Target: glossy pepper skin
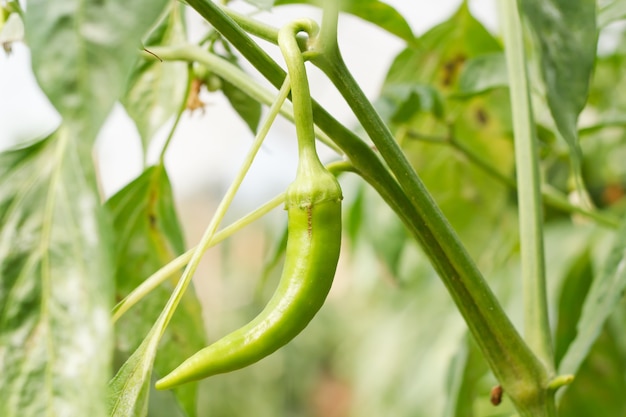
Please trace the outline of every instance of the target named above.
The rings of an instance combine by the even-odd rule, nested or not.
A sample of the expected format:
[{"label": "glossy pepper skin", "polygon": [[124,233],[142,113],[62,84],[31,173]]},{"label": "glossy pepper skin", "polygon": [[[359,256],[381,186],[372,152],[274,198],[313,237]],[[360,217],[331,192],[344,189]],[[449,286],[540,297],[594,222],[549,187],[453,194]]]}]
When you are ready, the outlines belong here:
[{"label": "glossy pepper skin", "polygon": [[248,324],[196,353],[168,375],[156,383],[156,389],[168,389],[184,383],[243,368],[264,358],[289,342],[305,328],[322,306],[332,285],[340,251],[341,235],[341,206],[342,192],[336,179],[319,161],[316,154],[313,158],[300,159],[296,180],[289,187],[286,194],[285,207],[288,212],[288,236],[285,264],[278,287],[264,310]]}]

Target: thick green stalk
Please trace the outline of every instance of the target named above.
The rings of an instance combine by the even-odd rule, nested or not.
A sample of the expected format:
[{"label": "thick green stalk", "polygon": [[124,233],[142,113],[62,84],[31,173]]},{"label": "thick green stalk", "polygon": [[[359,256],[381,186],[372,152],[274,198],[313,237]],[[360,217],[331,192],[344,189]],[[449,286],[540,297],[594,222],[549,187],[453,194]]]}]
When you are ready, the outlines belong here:
[{"label": "thick green stalk", "polygon": [[505,52],[509,77],[513,123],[517,177],[523,287],[524,291],[525,337],[532,350],[543,362],[551,374],[554,373],[554,356],[547,304],[544,251],[542,223],[541,191],[535,128],[531,105],[521,23],[517,0],[508,0],[500,2]]},{"label": "thick green stalk", "polygon": [[417,229],[417,237],[462,314],[471,332],[505,391],[511,397],[522,416],[548,416],[546,409],[550,402],[544,387],[547,383],[547,375],[542,365],[524,342],[509,320],[499,303],[447,220],[431,197],[395,140],[392,134],[348,71],[338,50],[334,48],[326,51],[313,60],[337,87],[346,100],[394,174],[422,222]]}]

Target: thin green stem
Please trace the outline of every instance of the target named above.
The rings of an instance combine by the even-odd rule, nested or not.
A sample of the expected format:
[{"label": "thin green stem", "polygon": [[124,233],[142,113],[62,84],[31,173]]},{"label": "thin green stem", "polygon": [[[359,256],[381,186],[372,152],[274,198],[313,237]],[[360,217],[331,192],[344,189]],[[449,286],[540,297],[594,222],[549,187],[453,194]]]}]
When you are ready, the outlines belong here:
[{"label": "thin green stem", "polygon": [[509,77],[511,102],[512,107],[516,165],[518,184],[518,202],[519,208],[522,274],[524,293],[524,317],[525,337],[532,350],[540,358],[551,374],[554,374],[554,356],[547,304],[544,245],[542,225],[542,210],[536,134],[531,106],[521,21],[517,1],[508,0],[500,2],[505,52]]},{"label": "thin green stem", "polygon": [[280,30],[278,40],[281,51],[287,65],[292,88],[292,101],[294,113],[298,115],[298,119],[295,124],[298,141],[299,161],[317,160],[318,159],[315,149],[315,139],[312,127],[314,125],[310,90],[303,57],[299,46],[296,40],[296,36],[299,32],[303,31],[307,33],[310,39],[316,36],[319,29],[313,21],[306,19],[302,19],[293,22],[287,25]]},{"label": "thin green stem", "polygon": [[[168,263],[161,268],[145,280],[113,308],[113,322],[115,322],[126,312],[136,304],[144,297],[167,279],[184,267],[191,260],[193,253],[197,250],[197,246],[195,246]],[[243,217],[237,221],[214,234],[207,247],[215,246],[238,231],[270,212],[284,202],[285,193],[281,193],[252,212]]]},{"label": "thin green stem", "polygon": [[548,389],[555,392],[561,388],[570,384],[574,381],[575,377],[575,376],[571,374],[568,374],[564,375],[560,375],[552,379],[548,385]]},{"label": "thin green stem", "polygon": [[[512,189],[517,190],[517,184],[514,179],[502,173],[476,152],[453,135],[447,136],[441,136],[425,135],[409,130],[405,130],[404,136],[424,142],[450,146],[465,156],[469,161],[500,182]],[[546,205],[559,210],[565,213],[578,214],[595,221],[599,225],[613,229],[619,228],[619,220],[609,215],[592,210],[588,210],[580,206],[572,204],[558,191],[545,184],[542,188],[541,193],[543,201]],[[403,141],[400,137],[399,142]]]},{"label": "thin green stem", "polygon": [[[567,199],[556,190],[552,189],[547,185],[544,185],[541,190],[541,196],[545,204],[561,211],[572,214],[577,213],[595,221],[600,225],[614,229],[619,228],[619,221],[611,216],[603,214],[593,210],[588,210],[583,207],[571,204]],[[449,142],[453,147],[465,155],[469,160],[494,178],[513,189],[517,190],[517,184],[515,180],[501,173],[479,155],[460,141],[454,138]]]},{"label": "thin green stem", "polygon": [[[202,64],[215,74],[236,86],[242,91],[254,100],[267,105],[271,104],[274,100],[274,94],[256,82],[242,70],[225,59],[194,45],[183,45],[179,46],[151,47],[151,51],[158,55],[164,61],[174,61],[197,62]],[[316,137],[323,143],[339,154],[344,153],[322,130],[316,127],[315,132]],[[294,123],[293,109],[290,103],[286,102],[281,106],[280,114],[288,120]]]},{"label": "thin green stem", "polygon": [[547,184],[543,184],[541,192],[545,203],[556,209],[566,212],[579,214],[593,220],[598,224],[613,229],[619,229],[619,220],[613,216],[604,214],[594,210],[593,209],[589,210],[577,205],[573,205],[557,190]]},{"label": "thin green stem", "polygon": [[227,7],[221,7],[222,11],[236,22],[242,29],[251,34],[269,42],[276,43],[278,38],[278,29],[272,26],[259,21],[249,16],[237,12]]},{"label": "thin green stem", "polygon": [[337,43],[337,36],[339,12],[339,5],[340,1],[336,0],[325,0],[323,4],[323,14],[321,32],[318,38],[316,48],[322,51],[335,47]]},{"label": "thin green stem", "polygon": [[451,144],[452,138],[448,135],[434,135],[426,134],[412,130],[403,126],[398,129],[397,133],[398,137],[398,141],[401,145],[403,143],[405,138],[417,140],[421,142],[433,143],[437,144],[446,145]]},{"label": "thin green stem", "polygon": [[[187,108],[187,104],[188,98],[190,93],[193,80],[193,72],[191,64],[189,64],[187,74],[188,79],[185,93],[179,109],[176,115],[176,117],[160,153],[159,160],[159,165],[164,165],[164,161],[166,152],[169,146],[183,114]],[[144,164],[145,162],[146,155],[144,155]]]},{"label": "thin green stem", "polygon": [[[114,307],[112,318],[114,323],[122,316],[142,299],[166,280],[176,273],[188,263],[197,248],[197,245],[190,249],[165,265],[146,279]],[[285,199],[285,193],[283,192],[248,214],[221,230],[215,233],[208,246],[213,247],[255,221],[259,219],[283,203]],[[326,165],[326,169],[337,176],[345,172],[357,172],[349,162],[345,161],[338,161]]]},{"label": "thin green stem", "polygon": [[198,245],[193,252],[180,280],[174,290],[173,293],[164,309],[163,327],[161,329],[161,333],[166,327],[174,313],[176,308],[191,280],[203,255],[210,246],[216,231],[250,167],[268,132],[279,112],[281,106],[288,96],[290,89],[289,81],[285,80],[279,92],[279,94],[269,111],[264,122],[261,127],[236,177],[218,206],[212,219],[205,231]]},{"label": "thin green stem", "polygon": [[582,136],[592,134],[607,128],[617,127],[620,128],[626,128],[626,119],[622,118],[615,118],[617,119],[602,121],[595,124],[580,128],[579,130],[579,134],[582,138]]}]

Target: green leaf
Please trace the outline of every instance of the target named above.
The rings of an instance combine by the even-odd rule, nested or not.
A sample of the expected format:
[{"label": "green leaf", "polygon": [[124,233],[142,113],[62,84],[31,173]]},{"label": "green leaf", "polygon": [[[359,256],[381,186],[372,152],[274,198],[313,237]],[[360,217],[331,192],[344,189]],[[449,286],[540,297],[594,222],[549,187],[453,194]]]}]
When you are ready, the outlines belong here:
[{"label": "green leaf", "polygon": [[150,399],[148,407],[148,417],[186,417],[187,415],[181,408],[172,391],[160,391],[153,387],[157,379],[153,377],[151,386]]},{"label": "green leaf", "polygon": [[508,87],[508,77],[505,58],[503,53],[493,53],[478,56],[467,61],[460,76],[458,89],[461,96],[471,96],[483,93],[496,88]]},{"label": "green leaf", "polygon": [[483,25],[472,16],[465,1],[455,14],[446,21],[434,27],[421,37],[419,47],[409,47],[399,54],[394,61],[388,73],[384,89],[391,85],[411,82],[430,85],[444,92],[452,91],[457,87],[459,75],[467,60],[483,54],[501,52],[501,47],[497,40],[487,31]]},{"label": "green leaf", "polygon": [[626,222],[623,223],[616,235],[616,239],[601,274],[594,279],[583,306],[581,316],[578,322],[576,338],[572,341],[559,366],[559,374],[575,374],[587,356],[591,348],[601,332],[605,322],[618,304],[626,287],[626,269],[623,265],[626,261]]},{"label": "green leaf", "polygon": [[[448,400],[446,404],[445,417],[471,417],[485,415],[477,410],[477,406],[485,406],[489,401],[489,390],[493,385],[493,380],[484,381],[486,375],[490,375],[488,366],[481,352],[469,333],[462,341],[450,364],[447,381],[447,392]],[[493,407],[492,403],[488,405],[489,409]],[[501,405],[500,410],[506,408]],[[485,383],[489,384],[486,388]]]},{"label": "green leaf", "polygon": [[[416,39],[410,26],[406,20],[395,8],[384,2],[376,0],[343,0],[340,7],[342,11],[353,15],[380,27],[384,30],[404,40],[409,43],[414,43]],[[323,7],[323,0],[277,0],[274,5],[297,4],[311,4],[316,6]]]},{"label": "green leaf", "polygon": [[129,2],[92,0],[77,1],[73,0],[31,0],[28,5],[25,20],[27,42],[31,50],[33,71],[40,86],[67,124],[71,125],[81,140],[91,143],[114,103],[122,94],[128,80],[128,75],[140,51],[141,39],[162,12],[168,0],[141,0]]},{"label": "green leaf", "polygon": [[398,282],[405,279],[400,272],[402,256],[405,252],[405,249],[410,238],[405,226],[394,213],[381,199],[376,196],[371,188],[366,188],[366,195],[369,194],[368,203],[367,207],[364,207],[364,224],[376,224],[376,228],[367,228],[364,234],[364,239],[372,245],[376,254],[390,271],[395,281]]},{"label": "green leaf", "polygon": [[112,335],[110,321],[113,284],[110,250],[111,245],[96,189],[90,148],[80,145],[80,139],[70,135],[64,124],[54,135],[29,146],[0,154],[0,370],[0,413],[3,417],[56,416],[104,416],[106,411],[103,395],[111,370]]},{"label": "green leaf", "polygon": [[547,101],[558,130],[570,147],[572,159],[577,166],[580,159],[580,154],[577,130],[577,119],[586,102],[596,54],[597,37],[596,16],[596,0],[521,0],[521,8],[535,34],[534,38],[540,52],[541,71],[546,88]]},{"label": "green leaf", "polygon": [[[414,277],[410,273],[406,274],[402,270],[402,259],[410,242],[409,236],[405,226],[373,190],[365,183],[357,183],[353,188],[355,197],[351,205],[346,205],[348,212],[345,218],[344,227],[351,241],[350,248],[354,254],[363,247],[367,247],[372,255],[371,260],[380,261],[389,273],[395,284],[411,281]],[[410,255],[415,255],[414,248],[411,247]]]},{"label": "green leaf", "polygon": [[228,100],[233,108],[246,123],[252,132],[255,134],[261,117],[261,104],[253,99],[247,94],[236,86],[222,79],[222,91]]},{"label": "green leaf", "polygon": [[[503,225],[514,226],[507,214],[502,211],[509,199],[509,190],[479,167],[475,159],[458,150],[462,148],[470,151],[499,174],[509,176],[513,169],[513,155],[510,136],[510,118],[508,90],[497,90],[462,101],[456,99],[461,74],[469,60],[502,51],[499,43],[471,14],[465,2],[450,19],[436,26],[422,36],[420,46],[407,48],[396,57],[387,75],[381,96],[387,107],[382,114],[395,118],[392,127],[409,159],[444,213],[477,260],[485,259],[485,265],[494,266],[494,260],[510,250],[510,242],[495,244],[498,240],[515,240],[515,231],[509,231],[496,238],[494,231],[503,232]],[[405,111],[415,107],[416,100],[411,100],[409,92],[424,89],[433,91],[432,95],[442,101],[441,107],[445,108],[445,121],[434,113]],[[401,100],[403,94],[410,100]],[[459,145],[452,147],[452,140]]]},{"label": "green leaf", "polygon": [[409,24],[399,12],[391,6],[386,3],[376,0],[346,0],[344,10],[348,13],[352,14],[364,20],[374,24],[409,43],[415,42],[415,37]]},{"label": "green leaf", "polygon": [[450,363],[450,367],[448,371],[447,388],[448,399],[444,415],[446,417],[473,417],[472,406],[468,406],[468,400],[464,398],[462,393],[464,385],[469,356],[469,348],[467,342],[464,340],[455,354]]},{"label": "green leaf", "polygon": [[[140,176],[121,190],[105,204],[113,219],[117,245],[116,275],[117,283],[116,297],[120,299],[126,296],[146,278],[175,257],[184,252],[184,241],[175,209],[171,187],[164,167],[160,165],[149,168]],[[201,308],[191,285],[187,290],[161,342],[160,349],[155,365],[156,373],[164,375],[188,357],[206,345],[204,328],[201,317]],[[125,313],[116,324],[117,347],[122,357],[127,357],[138,347],[165,305],[172,291],[174,282],[170,281],[156,289],[141,301],[141,305]],[[197,384],[191,382],[175,390],[176,396],[189,416],[196,416],[196,398]]]},{"label": "green leaf", "polygon": [[591,284],[593,273],[591,262],[591,257],[587,249],[581,254],[575,256],[574,262],[565,277],[560,293],[558,304],[558,321],[555,333],[555,362],[558,365],[566,351],[568,346],[576,336],[576,326],[579,321],[584,301]]},{"label": "green leaf", "polygon": [[[145,152],[151,140],[160,127],[178,111],[185,96],[187,84],[187,65],[182,62],[161,62],[155,58],[143,60],[135,67],[127,90],[121,101],[129,116],[134,120],[142,140],[143,147]],[[146,41],[145,45],[148,50],[153,46],[179,45],[184,43],[186,39],[184,20],[184,6],[177,1],[171,1],[164,18]]]},{"label": "green leaf", "polygon": [[109,384],[108,391],[108,408],[110,417],[143,417],[147,415],[153,365],[159,341],[159,336],[160,332],[156,324],[140,346],[124,364]]},{"label": "green leaf", "polygon": [[626,381],[624,377],[626,373],[626,352],[620,349],[616,341],[623,332],[623,321],[620,327],[615,329],[606,326],[595,342],[589,354],[578,371],[572,384],[567,389],[560,404],[558,416],[563,417],[610,417],[626,415],[626,398],[623,394],[626,390]]},{"label": "green leaf", "polygon": [[444,106],[442,97],[436,89],[426,85],[407,83],[398,83],[387,87],[376,102],[377,109],[383,118],[395,124],[400,124],[408,121],[420,112],[428,112],[433,114],[438,119],[442,119],[444,112]]},{"label": "green leaf", "polygon": [[[230,103],[232,107],[245,122],[253,133],[255,134],[261,118],[262,110],[261,103],[252,98],[250,95],[225,79],[218,76],[201,67],[202,68],[197,75],[201,78],[202,82],[212,91],[216,91],[211,84],[217,84]],[[241,67],[238,62],[238,57],[232,51],[230,45],[222,41],[224,46],[225,52],[219,56],[241,69]],[[220,82],[215,83],[215,76]]]},{"label": "green leaf", "polygon": [[361,185],[352,188],[356,188],[353,193],[353,200],[351,204],[346,204],[344,203],[347,208],[347,215],[345,215],[344,227],[351,242],[351,248],[355,248],[361,240],[361,233],[365,228],[364,212],[366,207],[365,194],[365,188]]}]

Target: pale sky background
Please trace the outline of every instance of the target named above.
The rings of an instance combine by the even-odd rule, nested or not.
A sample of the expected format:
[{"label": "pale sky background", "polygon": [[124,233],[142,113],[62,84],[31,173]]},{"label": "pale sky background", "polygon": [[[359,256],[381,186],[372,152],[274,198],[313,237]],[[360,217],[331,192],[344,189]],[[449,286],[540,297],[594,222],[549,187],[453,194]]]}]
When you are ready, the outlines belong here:
[{"label": "pale sky background", "polygon": [[[236,173],[252,139],[251,133],[230,107],[220,93],[201,96],[207,105],[204,113],[185,114],[168,152],[166,161],[175,192],[180,199],[191,198],[197,194],[222,194]],[[38,88],[30,69],[28,49],[22,44],[16,43],[10,57],[0,52],[0,147],[5,148],[14,144],[42,136],[53,130],[59,121],[59,117]],[[346,62],[368,96],[375,99],[392,58],[404,48],[402,41],[370,24],[348,15],[342,15],[339,26],[339,40]],[[280,121],[275,124],[242,187],[238,212],[245,212],[282,191],[293,178],[297,159],[295,155],[295,135],[291,123]],[[139,138],[132,122],[126,115],[122,107],[118,105],[111,114],[98,139],[97,153],[102,175],[102,186],[107,195],[114,193],[139,174],[142,168]],[[401,0],[386,0],[405,16],[415,33],[420,34],[445,19],[459,6],[460,0],[417,1]],[[355,124],[355,119],[333,86],[318,71],[312,70],[309,75],[314,97],[341,121],[349,126]],[[260,15],[260,19],[277,26],[299,17],[309,16],[319,21],[320,13],[315,9],[305,6],[284,6]],[[496,0],[472,0],[470,5],[474,14],[492,30],[496,28]],[[205,26],[199,18],[190,14],[190,33],[193,40],[200,36]],[[162,130],[149,154],[158,154],[159,148],[171,124],[167,124]],[[276,48],[269,50],[278,63],[282,61]],[[233,2],[233,6],[247,6],[241,2]]]}]

